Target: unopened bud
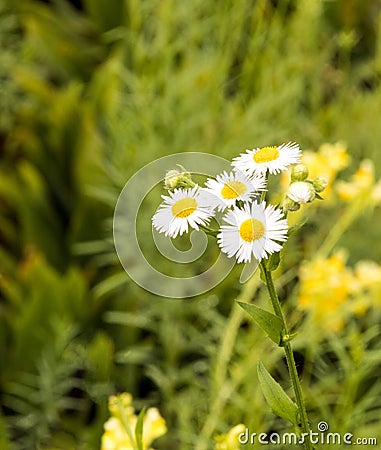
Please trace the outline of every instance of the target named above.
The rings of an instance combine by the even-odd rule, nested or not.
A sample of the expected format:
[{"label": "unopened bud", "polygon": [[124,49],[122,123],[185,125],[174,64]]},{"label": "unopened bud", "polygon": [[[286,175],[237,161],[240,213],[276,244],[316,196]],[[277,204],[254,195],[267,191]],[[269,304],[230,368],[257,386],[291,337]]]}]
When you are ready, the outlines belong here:
[{"label": "unopened bud", "polygon": [[291,180],[292,182],[299,181],[303,181],[307,179],[309,172],[307,166],[303,164],[296,164],[292,169],[291,176]]},{"label": "unopened bud", "polygon": [[327,187],[328,181],[326,177],[318,177],[314,180],[313,181],[313,186],[316,192],[321,192]]},{"label": "unopened bud", "polygon": [[177,187],[181,174],[182,173],[177,170],[169,170],[166,174],[164,184],[167,189],[173,189]]},{"label": "unopened bud", "polygon": [[192,187],[195,185],[191,178],[191,174],[185,170],[181,172],[175,169],[167,171],[164,182],[164,187],[169,190],[177,188],[185,188]]},{"label": "unopened bud", "polygon": [[301,208],[300,207],[299,203],[296,202],[287,196],[286,196],[282,203],[282,207],[284,211],[289,211],[294,212],[292,211],[296,211]]},{"label": "unopened bud", "polygon": [[313,201],[315,197],[315,190],[311,183],[302,181],[298,181],[291,184],[287,195],[291,199],[297,203],[301,204],[308,203]]}]

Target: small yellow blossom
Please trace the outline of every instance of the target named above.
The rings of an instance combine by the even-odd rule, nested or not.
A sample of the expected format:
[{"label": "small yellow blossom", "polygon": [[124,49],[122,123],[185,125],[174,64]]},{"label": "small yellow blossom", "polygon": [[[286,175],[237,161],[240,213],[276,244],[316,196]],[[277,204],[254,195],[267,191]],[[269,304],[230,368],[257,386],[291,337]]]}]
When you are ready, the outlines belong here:
[{"label": "small yellow blossom", "polygon": [[348,305],[346,303],[355,286],[355,279],[351,270],[345,266],[345,256],[341,251],[327,259],[319,258],[302,265],[300,272],[300,290],[298,299],[298,303],[301,308],[311,313],[314,320],[325,323],[327,327],[333,331],[337,331],[341,329],[345,323],[344,319],[347,314]]},{"label": "small yellow blossom", "polygon": [[143,442],[144,448],[147,448],[151,443],[154,440],[165,434],[167,430],[164,418],[160,414],[158,408],[149,408],[146,413],[143,423]]},{"label": "small yellow blossom", "polygon": [[367,201],[372,201],[378,204],[381,200],[381,179],[377,184],[375,183],[374,164],[371,160],[367,159],[361,162],[359,168],[352,177],[352,181],[349,182],[341,181],[336,182],[336,190],[340,198],[345,201],[350,201],[356,198],[362,197]]},{"label": "small yellow blossom", "polygon": [[244,424],[239,424],[234,427],[226,434],[219,435],[215,437],[216,444],[215,446],[215,450],[239,450],[240,447],[238,438],[241,433],[245,432],[246,428]]},{"label": "small yellow blossom", "polygon": [[358,282],[359,291],[358,310],[360,310],[359,314],[363,313],[363,309],[367,310],[370,306],[381,307],[381,266],[372,261],[359,261],[355,266],[354,271],[356,279]]},{"label": "small yellow blossom", "polygon": [[122,408],[126,417],[129,418],[134,416],[134,409],[132,406],[132,395],[128,393],[123,393],[116,395],[109,396],[108,407],[111,415],[115,417],[120,418],[120,408]]},{"label": "small yellow blossom", "polygon": [[364,288],[380,285],[381,287],[381,267],[376,263],[372,261],[359,261],[355,266],[355,275],[361,284]]},{"label": "small yellow blossom", "polygon": [[[346,145],[342,142],[338,142],[334,144],[325,143],[320,146],[318,150],[318,154],[321,158],[320,161],[329,166],[331,171],[336,173],[342,170],[347,167],[350,161],[350,158],[348,154]],[[312,177],[320,175],[318,173],[316,174],[312,173]],[[310,171],[313,169],[309,167]]]},{"label": "small yellow blossom", "polygon": [[[135,429],[138,417],[134,413],[134,409],[131,405],[132,401],[132,396],[128,393],[123,393],[109,398],[109,409],[111,416],[104,425],[104,433],[102,437],[101,450],[133,450],[133,446],[123,422],[122,415],[128,426],[133,436],[135,435]],[[144,449],[148,449],[152,442],[167,432],[165,421],[161,416],[159,412],[156,408],[149,408],[144,416],[143,425],[143,435],[142,440]]]},{"label": "small yellow blossom", "polygon": [[346,258],[344,252],[338,252],[327,259],[319,258],[303,264],[300,270],[300,286],[298,300],[299,307],[309,313],[314,321],[324,325],[332,331],[340,331],[350,315],[360,316],[365,314],[372,307],[381,307],[381,266],[372,261],[360,261],[356,263],[353,269],[345,265]]}]

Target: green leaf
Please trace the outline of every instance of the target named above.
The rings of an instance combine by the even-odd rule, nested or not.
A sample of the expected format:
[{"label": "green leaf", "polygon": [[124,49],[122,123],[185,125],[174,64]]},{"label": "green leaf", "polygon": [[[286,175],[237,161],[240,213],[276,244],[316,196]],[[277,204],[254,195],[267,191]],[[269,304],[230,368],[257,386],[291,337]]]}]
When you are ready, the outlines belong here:
[{"label": "green leaf", "polygon": [[283,330],[283,324],[281,319],[275,315],[252,304],[241,302],[237,302],[241,307],[253,317],[256,322],[278,346],[280,344]]},{"label": "green leaf", "polygon": [[259,362],[257,368],[259,381],[263,393],[267,402],[275,414],[287,420],[296,425],[297,425],[298,410],[297,406],[284,391],[282,387],[276,382],[261,362]]},{"label": "green leaf", "polygon": [[145,413],[146,412],[145,408],[143,408],[140,413],[138,417],[137,423],[135,429],[135,434],[136,442],[138,450],[143,450],[143,425]]},{"label": "green leaf", "polygon": [[289,228],[288,232],[288,236],[289,236],[300,229],[307,223],[308,219],[307,217],[300,222]]}]

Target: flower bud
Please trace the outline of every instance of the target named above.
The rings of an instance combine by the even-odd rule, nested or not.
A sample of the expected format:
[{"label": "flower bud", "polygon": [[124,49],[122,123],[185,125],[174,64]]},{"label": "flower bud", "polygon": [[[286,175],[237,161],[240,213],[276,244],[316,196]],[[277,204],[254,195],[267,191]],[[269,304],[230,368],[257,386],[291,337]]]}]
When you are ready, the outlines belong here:
[{"label": "flower bud", "polygon": [[292,182],[299,181],[303,181],[307,179],[308,175],[308,169],[306,165],[300,163],[293,166],[291,174],[291,180]]},{"label": "flower bud", "polygon": [[318,177],[314,180],[313,181],[313,186],[315,190],[317,193],[321,192],[327,187],[328,181],[326,177]]},{"label": "flower bud", "polygon": [[292,211],[296,211],[301,208],[300,207],[299,203],[296,202],[287,196],[286,196],[282,203],[282,207],[284,211],[289,211],[294,212]]},{"label": "flower bud", "polygon": [[287,194],[289,198],[297,203],[301,204],[308,203],[313,201],[315,197],[315,190],[311,183],[307,182],[300,181],[296,181],[290,185],[289,190]]},{"label": "flower bud", "polygon": [[164,187],[169,190],[177,188],[185,188],[194,186],[194,182],[192,181],[191,174],[185,170],[180,172],[179,170],[173,169],[167,172],[165,176],[164,183]]},{"label": "flower bud", "polygon": [[177,170],[170,170],[166,173],[165,177],[164,184],[167,189],[172,189],[176,188],[179,182],[181,174],[182,173]]}]

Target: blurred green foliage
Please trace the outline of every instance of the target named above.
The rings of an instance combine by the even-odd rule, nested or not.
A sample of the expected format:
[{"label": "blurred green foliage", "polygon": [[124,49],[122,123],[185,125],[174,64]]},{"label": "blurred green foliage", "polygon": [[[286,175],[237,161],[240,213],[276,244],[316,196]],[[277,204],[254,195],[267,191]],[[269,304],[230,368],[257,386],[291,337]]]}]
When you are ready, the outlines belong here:
[{"label": "blurred green foliage", "polygon": [[[0,0],[0,403],[0,449],[98,449],[107,413],[107,396],[116,391],[131,391],[137,399],[137,407],[158,404],[170,431],[154,445],[159,449],[211,449],[213,436],[242,421],[253,430],[281,429],[286,425],[269,415],[257,383],[256,362],[265,358],[267,367],[287,379],[281,355],[232,303],[239,293],[236,272],[208,295],[193,300],[179,301],[156,298],[132,283],[119,265],[112,243],[111,219],[117,198],[127,179],[138,169],[157,157],[182,151],[207,151],[230,159],[245,148],[293,140],[313,149],[323,142],[347,141],[354,168],[362,157],[371,157],[380,168],[381,58],[381,6],[378,0],[251,1],[84,0],[77,9],[67,1]],[[367,317],[348,331],[348,341],[333,338],[312,349],[308,341],[299,339],[300,357],[312,358],[315,366],[305,365],[307,401],[312,411],[313,425],[324,419],[333,428],[379,438],[380,385],[376,380],[380,366],[379,329],[375,317]],[[343,238],[355,261],[365,253],[377,260],[381,248],[375,223],[380,218],[378,212],[366,216]],[[309,232],[320,240],[318,225],[324,211],[306,228],[302,239],[289,244],[293,254],[283,268],[285,274],[303,255]],[[285,298],[295,284],[295,275],[278,281]],[[324,230],[334,223],[334,217],[324,217]],[[259,291],[256,302],[266,304],[265,295]],[[251,285],[246,301],[253,297],[257,286]]]}]

